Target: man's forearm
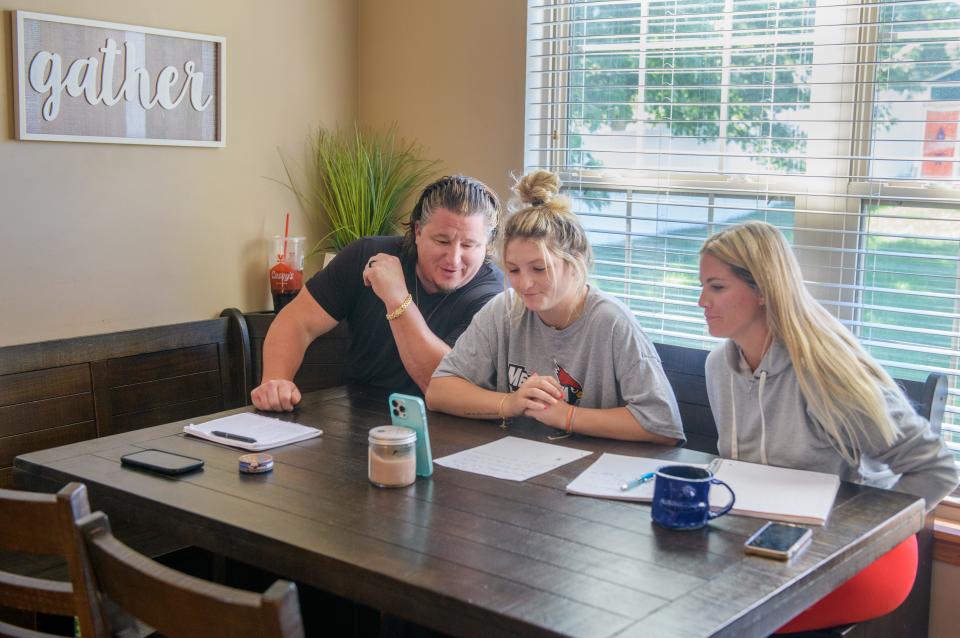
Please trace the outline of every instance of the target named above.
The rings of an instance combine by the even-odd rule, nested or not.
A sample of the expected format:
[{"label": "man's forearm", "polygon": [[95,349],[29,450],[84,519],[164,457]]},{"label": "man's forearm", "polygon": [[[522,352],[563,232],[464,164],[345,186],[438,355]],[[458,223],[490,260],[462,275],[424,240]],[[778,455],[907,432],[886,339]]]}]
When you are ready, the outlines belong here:
[{"label": "man's forearm", "polygon": [[263,350],[263,361],[262,380],[278,379],[293,380],[302,363],[305,351],[309,344],[306,334],[295,326],[280,324],[275,320],[264,341]]},{"label": "man's forearm", "polygon": [[273,321],[264,341],[263,352],[263,380],[280,379],[292,381],[302,362],[306,349],[315,338],[334,328],[338,324],[304,289]]},{"label": "man's forearm", "polygon": [[443,356],[452,349],[430,330],[416,306],[412,303],[401,316],[389,322],[403,365],[407,372],[422,391],[425,393],[431,377]]}]

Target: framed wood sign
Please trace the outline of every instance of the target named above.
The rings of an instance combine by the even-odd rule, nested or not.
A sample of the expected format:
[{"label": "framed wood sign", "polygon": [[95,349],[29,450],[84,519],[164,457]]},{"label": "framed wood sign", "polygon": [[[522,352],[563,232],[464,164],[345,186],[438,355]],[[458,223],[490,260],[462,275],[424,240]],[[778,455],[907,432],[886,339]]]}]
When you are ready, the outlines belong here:
[{"label": "framed wood sign", "polygon": [[15,74],[15,127],[17,140],[31,140],[220,147],[225,146],[225,38],[221,37],[21,11],[12,13]]}]

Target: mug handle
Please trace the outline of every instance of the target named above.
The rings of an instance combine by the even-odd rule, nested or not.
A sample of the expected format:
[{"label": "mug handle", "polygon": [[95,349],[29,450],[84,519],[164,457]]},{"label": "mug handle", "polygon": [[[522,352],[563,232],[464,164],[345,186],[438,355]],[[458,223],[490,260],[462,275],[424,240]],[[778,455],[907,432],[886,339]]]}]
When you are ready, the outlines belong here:
[{"label": "mug handle", "polygon": [[720,485],[727,489],[730,494],[730,501],[724,508],[717,512],[708,512],[708,520],[711,520],[727,514],[731,510],[735,503],[735,493],[729,485],[722,481],[714,478],[715,479],[711,479],[710,483],[716,485]]}]

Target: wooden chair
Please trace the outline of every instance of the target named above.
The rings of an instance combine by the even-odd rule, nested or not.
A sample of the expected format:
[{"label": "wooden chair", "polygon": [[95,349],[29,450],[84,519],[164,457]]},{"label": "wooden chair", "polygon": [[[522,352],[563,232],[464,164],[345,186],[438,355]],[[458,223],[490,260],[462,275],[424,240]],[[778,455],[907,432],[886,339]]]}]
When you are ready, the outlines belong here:
[{"label": "wooden chair", "polygon": [[130,615],[172,638],[257,638],[264,637],[301,638],[304,634],[295,584],[279,579],[262,595],[209,582],[182,573],[164,566],[127,547],[112,535],[108,518],[101,511],[81,519],[79,524],[96,585],[104,605],[103,612],[113,635],[132,625]]},{"label": "wooden chair", "polygon": [[[0,489],[0,549],[37,555],[62,557],[66,561],[71,582],[30,577],[0,570],[0,606],[55,615],[76,617],[83,636],[97,637],[103,635],[104,624],[99,612],[88,566],[85,560],[83,545],[77,526],[77,519],[90,514],[86,489],[81,483],[69,483],[55,495]],[[0,636],[32,637],[49,635],[0,622]]]}]

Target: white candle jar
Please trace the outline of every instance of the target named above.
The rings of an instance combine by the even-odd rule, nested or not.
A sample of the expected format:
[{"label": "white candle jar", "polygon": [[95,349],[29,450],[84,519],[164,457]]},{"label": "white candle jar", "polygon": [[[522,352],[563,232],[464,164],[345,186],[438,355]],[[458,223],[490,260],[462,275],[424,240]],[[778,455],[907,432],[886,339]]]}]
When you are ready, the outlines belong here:
[{"label": "white candle jar", "polygon": [[371,483],[380,487],[403,487],[414,483],[416,476],[416,432],[409,428],[391,425],[377,427],[370,430],[368,438],[368,477]]}]

